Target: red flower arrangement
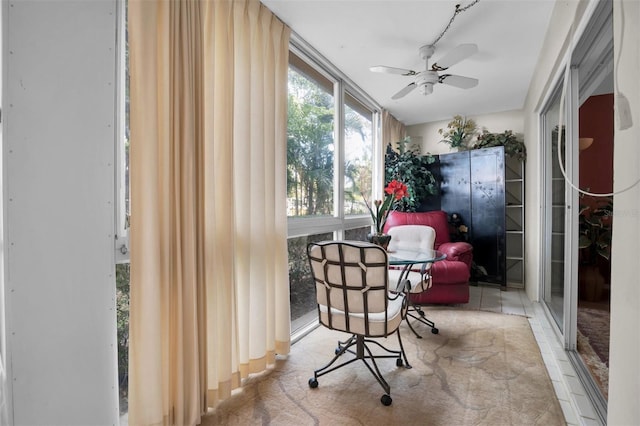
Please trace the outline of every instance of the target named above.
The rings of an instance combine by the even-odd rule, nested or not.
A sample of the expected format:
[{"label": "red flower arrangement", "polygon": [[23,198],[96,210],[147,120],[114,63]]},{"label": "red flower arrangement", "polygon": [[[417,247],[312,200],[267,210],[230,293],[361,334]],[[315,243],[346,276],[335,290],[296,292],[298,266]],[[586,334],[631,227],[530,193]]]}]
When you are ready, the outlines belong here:
[{"label": "red flower arrangement", "polygon": [[401,182],[394,179],[384,188],[385,195],[386,193],[384,200],[374,200],[375,212],[365,198],[364,200],[369,210],[374,223],[376,235],[381,235],[389,213],[393,206],[394,202],[400,200],[408,195],[408,189],[406,185]]}]

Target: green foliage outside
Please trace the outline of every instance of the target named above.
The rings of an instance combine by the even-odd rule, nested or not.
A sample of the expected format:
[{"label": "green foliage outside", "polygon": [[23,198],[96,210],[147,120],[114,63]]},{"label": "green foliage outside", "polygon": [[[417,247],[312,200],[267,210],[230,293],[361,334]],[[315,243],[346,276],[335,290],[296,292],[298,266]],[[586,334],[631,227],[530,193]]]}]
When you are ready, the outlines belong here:
[{"label": "green foliage outside", "polygon": [[333,233],[326,233],[294,238],[289,238],[287,242],[288,246],[288,257],[290,288],[290,315],[292,322],[305,314],[314,310],[317,306],[315,287],[312,277],[306,250],[309,243],[333,239]]},{"label": "green foliage outside", "polygon": [[128,384],[128,359],[129,337],[129,313],[130,291],[130,263],[116,264],[116,301],[117,323],[118,369],[120,396],[120,410],[122,413],[127,411]]},{"label": "green foliage outside", "polygon": [[438,188],[438,183],[428,167],[436,161],[435,155],[420,155],[416,149],[408,149],[407,146],[410,142],[410,138],[406,138],[398,143],[398,151],[393,150],[390,143],[387,147],[385,157],[385,185],[395,179],[407,185],[409,196],[402,199],[394,204],[394,209],[402,211],[415,211],[429,196],[437,194]]},{"label": "green foliage outside", "polygon": [[332,214],[333,196],[334,156],[333,150],[334,142],[333,130],[334,122],[334,98],[308,79],[290,69],[289,76],[287,166],[287,182],[288,198],[294,200],[292,216],[321,215]]},{"label": "green foliage outside", "polygon": [[[288,216],[332,215],[334,205],[335,143],[334,139],[335,115],[335,98],[314,81],[290,68],[288,88],[287,171]],[[345,214],[357,214],[366,212],[361,193],[370,193],[372,176],[370,153],[366,152],[359,158],[352,158],[345,163]],[[365,139],[366,118],[350,107],[346,105],[344,123],[346,136],[355,135]]]}]

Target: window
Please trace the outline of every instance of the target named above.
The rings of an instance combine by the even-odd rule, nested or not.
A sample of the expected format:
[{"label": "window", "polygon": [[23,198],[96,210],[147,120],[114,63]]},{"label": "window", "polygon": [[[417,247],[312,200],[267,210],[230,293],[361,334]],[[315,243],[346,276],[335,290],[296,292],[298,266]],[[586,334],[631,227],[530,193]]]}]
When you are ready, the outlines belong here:
[{"label": "window", "polygon": [[372,189],[377,179],[381,180],[382,169],[377,173],[374,169],[375,160],[382,157],[382,149],[376,150],[378,109],[373,103],[348,84],[340,74],[326,63],[321,65],[316,57],[312,58],[293,45],[289,60],[287,175],[288,188],[287,207],[289,222],[289,271],[292,332],[298,331],[310,323],[317,321],[315,291],[305,250],[309,242],[338,238],[364,240],[370,230],[371,220],[363,196],[371,199]]},{"label": "window", "polygon": [[320,216],[332,216],[334,212],[334,158],[335,100],[333,94],[333,82],[298,61],[293,63],[289,69],[288,98],[288,133],[287,154],[288,216],[293,217]]},{"label": "window", "polygon": [[363,199],[363,195],[371,201],[372,185],[373,136],[374,132],[373,123],[373,112],[348,93],[345,96],[344,119],[344,147],[344,211],[344,215],[369,214]]},{"label": "window", "polygon": [[117,108],[118,112],[117,123],[116,157],[117,161],[115,182],[116,193],[115,210],[116,221],[115,228],[116,287],[116,311],[118,354],[119,406],[121,415],[128,413],[128,359],[129,315],[129,298],[130,294],[129,279],[130,275],[128,230],[130,213],[129,189],[129,73],[127,27],[127,2],[118,2],[118,57]]}]

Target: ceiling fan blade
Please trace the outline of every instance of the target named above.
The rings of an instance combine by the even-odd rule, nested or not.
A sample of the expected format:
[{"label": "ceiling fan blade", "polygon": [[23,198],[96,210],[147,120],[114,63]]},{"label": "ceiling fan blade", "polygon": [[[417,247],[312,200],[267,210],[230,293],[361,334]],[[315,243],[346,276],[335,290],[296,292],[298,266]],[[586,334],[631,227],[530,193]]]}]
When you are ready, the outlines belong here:
[{"label": "ceiling fan blade", "polygon": [[408,76],[416,75],[417,73],[416,71],[392,67],[384,66],[372,66],[374,67],[370,67],[370,71],[375,72],[387,73],[392,74],[398,74]]},{"label": "ceiling fan blade", "polygon": [[432,67],[433,70],[440,71],[445,70],[472,55],[478,52],[478,48],[476,44],[461,44],[452,50],[446,55],[438,61],[433,64]]},{"label": "ceiling fan blade", "polygon": [[415,89],[416,85],[415,82],[412,82],[394,95],[393,95],[391,99],[395,100],[399,99],[403,97]]},{"label": "ceiling fan blade", "polygon": [[478,85],[479,81],[478,79],[448,74],[444,74],[439,77],[439,82],[445,84],[463,89],[469,89],[474,87]]}]

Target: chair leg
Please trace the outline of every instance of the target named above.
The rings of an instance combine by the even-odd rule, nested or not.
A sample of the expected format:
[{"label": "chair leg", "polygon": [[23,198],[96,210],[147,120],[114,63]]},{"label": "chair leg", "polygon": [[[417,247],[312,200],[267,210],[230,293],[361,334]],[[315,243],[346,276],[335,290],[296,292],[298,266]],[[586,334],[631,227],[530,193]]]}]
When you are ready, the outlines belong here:
[{"label": "chair leg", "polygon": [[[402,342],[399,329],[396,330],[400,347],[400,351],[392,350],[387,348],[383,345],[375,340],[367,339],[360,335],[353,335],[344,342],[339,341],[334,358],[328,363],[322,367],[314,371],[314,377],[309,380],[309,386],[313,388],[318,386],[317,378],[353,362],[358,360],[362,360],[371,373],[385,391],[385,395],[382,396],[381,401],[384,405],[390,405],[392,400],[388,394],[390,393],[390,386],[383,377],[376,363],[376,358],[397,358],[396,365],[402,367],[403,361],[407,369],[412,368],[409,364]],[[384,355],[374,355],[367,344],[374,344],[389,353]],[[332,365],[343,355],[348,352],[356,356],[351,359],[334,366]]]},{"label": "chair leg", "polygon": [[354,353],[350,348],[355,345],[357,345],[357,335],[353,335],[347,340],[343,342],[341,341],[338,342],[338,348],[336,349],[334,358],[325,365],[318,369],[314,370],[314,378],[316,379],[321,376],[337,369],[343,366],[351,363],[357,360],[359,358],[355,358],[344,362],[332,368],[330,368],[343,354],[347,352]]},{"label": "chair leg", "polygon": [[410,365],[403,346],[401,338],[400,330],[399,327],[396,331],[398,338],[399,344],[403,358],[404,358],[405,368],[410,369],[413,367]]},{"label": "chair leg", "polygon": [[[424,312],[420,306],[411,303],[409,309],[405,315],[405,319],[411,331],[415,334],[417,338],[422,338],[422,336],[418,334],[409,321],[409,317],[410,317],[430,327],[433,334],[439,334],[439,328],[435,327],[435,323],[427,318],[426,317]],[[412,312],[417,312],[419,316],[417,316]]]}]

